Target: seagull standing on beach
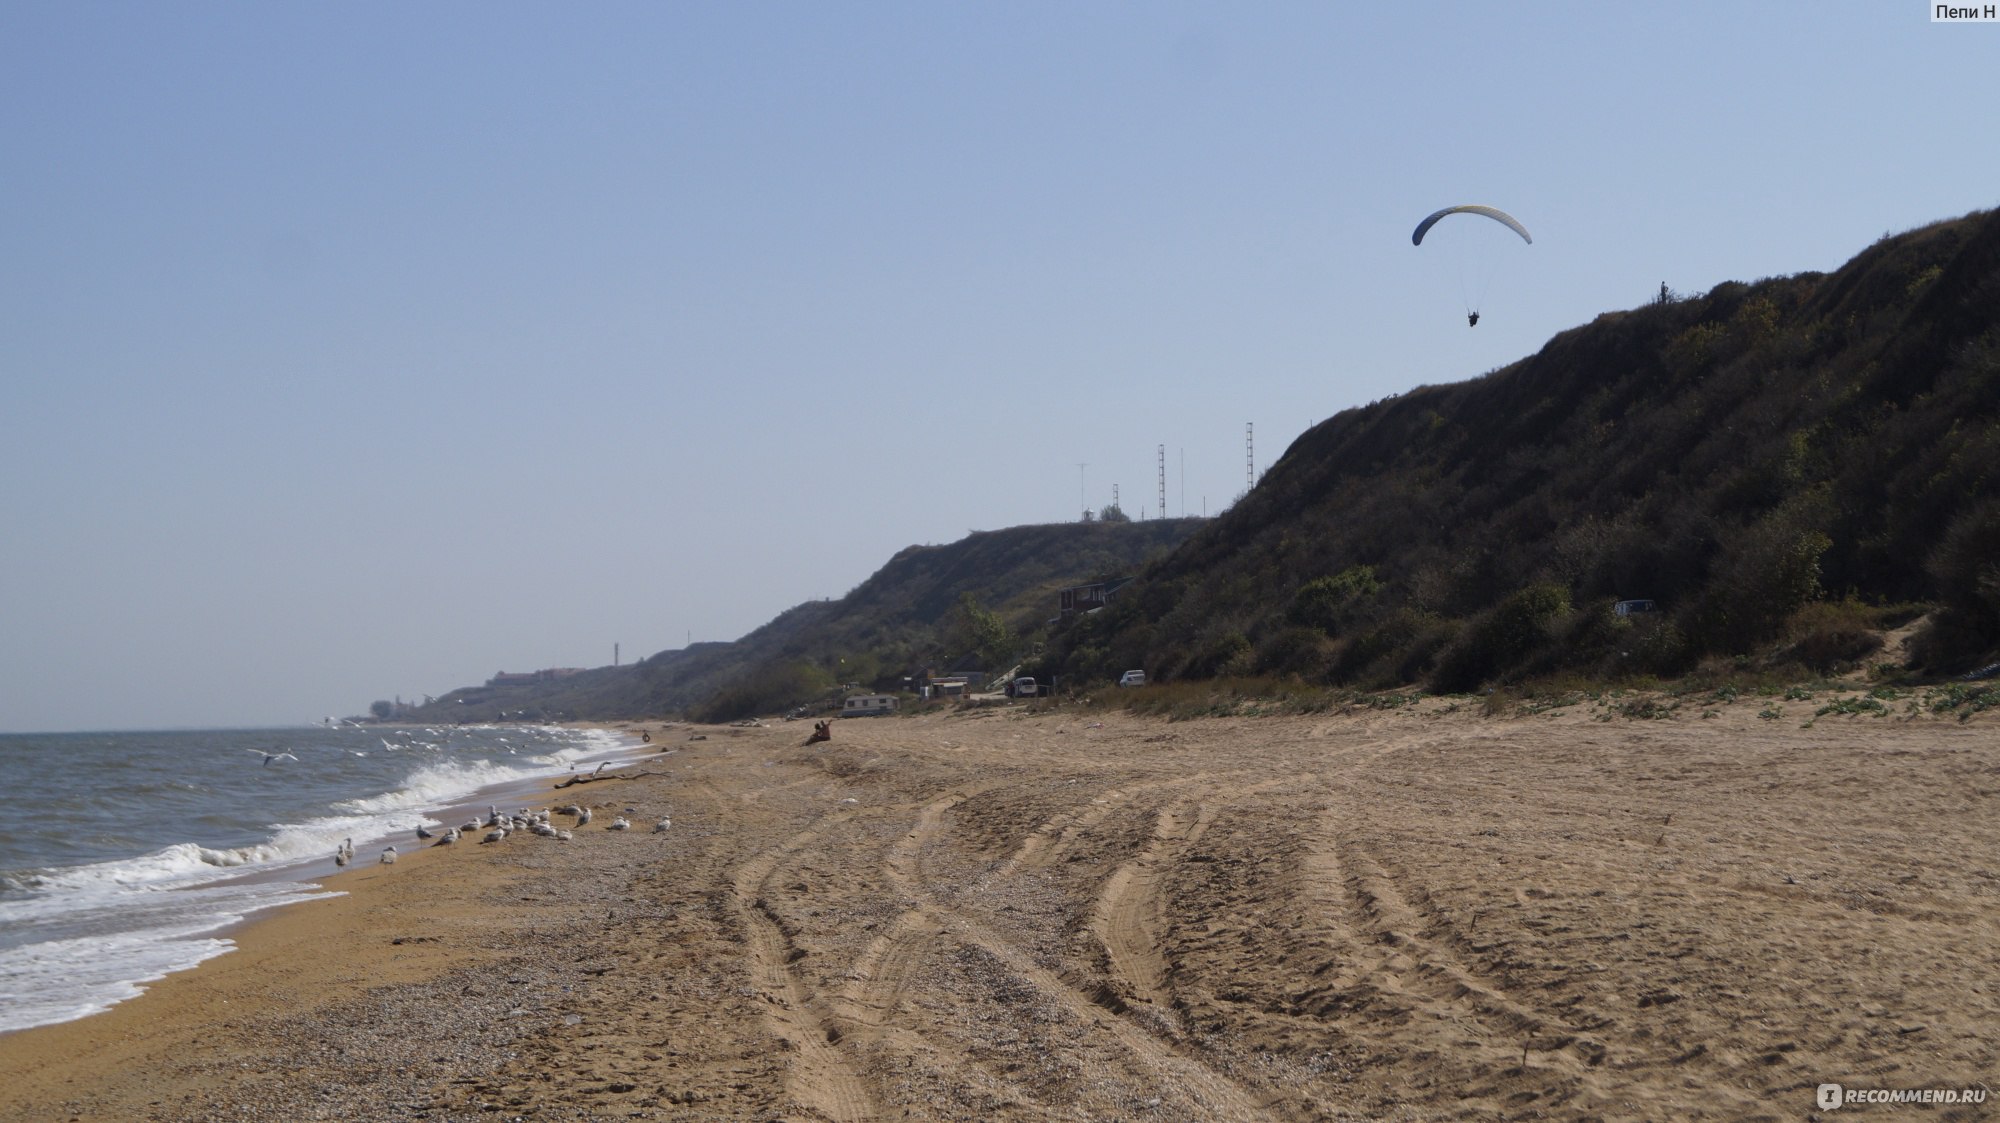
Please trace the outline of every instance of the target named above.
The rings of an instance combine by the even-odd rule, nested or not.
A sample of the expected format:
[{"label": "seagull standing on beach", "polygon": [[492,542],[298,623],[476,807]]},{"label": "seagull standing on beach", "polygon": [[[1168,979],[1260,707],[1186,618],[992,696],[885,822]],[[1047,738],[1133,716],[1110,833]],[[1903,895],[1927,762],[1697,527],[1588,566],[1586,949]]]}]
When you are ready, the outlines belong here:
[{"label": "seagull standing on beach", "polygon": [[425,828],[422,823],[418,823],[415,829],[416,837],[420,840],[428,840],[434,837],[434,834]]},{"label": "seagull standing on beach", "polygon": [[274,760],[285,759],[295,761],[299,758],[287,751],[273,752],[253,748],[245,750],[263,756],[263,765],[267,766]]},{"label": "seagull standing on beach", "polygon": [[397,851],[392,845],[384,849],[380,857],[380,863],[384,865],[396,863],[397,857]]}]

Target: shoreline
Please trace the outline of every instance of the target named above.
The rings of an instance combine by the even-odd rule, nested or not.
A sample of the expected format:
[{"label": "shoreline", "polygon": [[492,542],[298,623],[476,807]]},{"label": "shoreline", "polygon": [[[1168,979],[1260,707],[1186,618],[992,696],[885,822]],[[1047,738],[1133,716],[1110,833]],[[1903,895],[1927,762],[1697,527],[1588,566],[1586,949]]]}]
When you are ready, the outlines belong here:
[{"label": "shoreline", "polygon": [[[838,723],[832,743],[806,747],[804,726],[676,728],[645,777],[543,792],[534,806],[578,801],[604,816],[568,844],[533,838],[419,851],[386,868],[364,863],[325,880],[346,896],[295,905],[243,925],[237,951],[173,976],[104,1014],[0,1037],[0,1117],[111,1119],[1037,1119],[1057,1115],[1175,1119],[1503,1118],[1531,1110],[1556,1117],[1679,1118],[1804,1114],[1821,1079],[1861,1086],[1972,1086],[1991,1077],[2000,995],[1986,946],[2000,926],[2000,899],[1977,871],[2000,869],[2000,753],[1989,717],[1765,719],[1748,699],[1645,722],[1587,709],[1489,719],[1476,706],[1174,722],[1113,712],[995,711]],[[629,808],[631,832],[600,829]]]},{"label": "shoreline", "polygon": [[[339,881],[345,874],[378,862],[385,846],[394,846],[401,861],[425,844],[414,838],[411,825],[420,820],[459,823],[473,816],[483,819],[490,804],[504,804],[511,809],[537,796],[552,783],[602,762],[626,768],[645,757],[641,728],[627,724],[589,723],[568,726],[588,734],[574,745],[591,753],[569,763],[551,761],[541,773],[510,777],[452,797],[448,802],[381,814],[353,834],[355,855],[345,870],[335,863],[332,842],[325,853],[237,866],[217,865],[146,893],[143,883],[124,892],[139,891],[133,905],[154,920],[137,919],[125,928],[115,918],[89,935],[68,937],[44,947],[31,939],[16,954],[23,974],[9,978],[18,984],[1,1037],[102,1015],[176,975],[237,951],[236,935],[270,915],[342,892]],[[80,971],[66,978],[39,964],[58,962],[62,956],[84,956],[75,939],[104,950],[79,959]],[[353,800],[365,806],[398,795],[394,781],[386,789],[360,788]],[[157,947],[135,958],[134,950]]]},{"label": "shoreline", "polygon": [[[383,987],[420,990],[451,977],[477,978],[500,954],[485,934],[510,921],[501,895],[555,855],[522,853],[495,862],[474,836],[448,847],[398,845],[398,861],[385,866],[358,840],[355,864],[307,879],[296,866],[259,871],[244,878],[319,886],[321,896],[256,912],[211,934],[234,944],[230,950],[142,985],[142,993],[84,1017],[0,1033],[0,1118],[29,1103],[51,1117],[107,1121],[155,1117],[203,1117],[199,1105],[220,1094],[239,1106],[258,1103],[258,1085],[285,1066],[262,1035],[241,1019],[282,1015],[312,1017],[365,1002],[367,994]],[[494,803],[556,805],[554,786],[577,769],[483,789],[434,812],[449,822]],[[387,1026],[372,1034],[378,1065],[395,1067],[413,1039],[409,1027]],[[588,724],[626,739],[605,756],[626,766],[645,760],[639,726]],[[487,983],[489,1006],[505,1006],[491,1017],[505,1017],[513,1007],[507,985]],[[530,837],[517,841],[520,848],[574,845]],[[480,1004],[462,995],[451,1004],[468,1010]],[[276,1113],[305,1118],[294,1103]],[[477,1051],[466,1041],[458,1049],[469,1059]]]}]

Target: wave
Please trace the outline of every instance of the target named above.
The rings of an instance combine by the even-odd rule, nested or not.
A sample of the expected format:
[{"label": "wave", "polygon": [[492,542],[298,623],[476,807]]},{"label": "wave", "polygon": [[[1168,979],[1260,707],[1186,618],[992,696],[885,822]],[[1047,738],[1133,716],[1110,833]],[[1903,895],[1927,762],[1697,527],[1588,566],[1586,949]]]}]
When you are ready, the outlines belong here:
[{"label": "wave", "polygon": [[[143,991],[143,985],[233,949],[234,942],[211,934],[243,920],[250,913],[328,895],[313,886],[265,885],[191,893],[158,894],[129,892],[105,896],[92,911],[59,915],[27,915],[19,902],[0,909],[8,928],[24,938],[0,949],[0,978],[8,1001],[0,1004],[0,1032],[71,1020],[104,1010]],[[93,930],[95,922],[115,914],[128,927],[114,931]]]},{"label": "wave", "polygon": [[[0,889],[63,893],[98,888],[183,887],[240,875],[255,870],[329,858],[345,838],[362,843],[402,835],[418,825],[440,825],[422,811],[462,801],[483,790],[517,784],[554,774],[577,762],[633,749],[628,739],[600,730],[548,730],[567,739],[534,755],[496,760],[487,755],[420,762],[395,788],[375,795],[336,801],[329,806],[330,814],[295,823],[271,824],[263,841],[237,847],[213,848],[182,841],[142,855],[64,868],[9,871]],[[491,745],[478,750],[490,755]]]}]

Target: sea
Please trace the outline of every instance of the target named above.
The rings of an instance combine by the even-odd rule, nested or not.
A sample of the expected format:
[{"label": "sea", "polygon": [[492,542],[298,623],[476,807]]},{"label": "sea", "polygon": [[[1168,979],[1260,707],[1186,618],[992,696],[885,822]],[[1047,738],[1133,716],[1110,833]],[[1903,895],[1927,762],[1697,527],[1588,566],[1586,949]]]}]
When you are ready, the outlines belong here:
[{"label": "sea", "polygon": [[0,735],[0,784],[11,820],[0,831],[0,1033],[82,1018],[140,993],[147,983],[232,950],[229,930],[251,914],[327,894],[317,881],[337,871],[334,854],[351,837],[356,864],[375,863],[386,845],[409,852],[418,826],[460,825],[468,809],[524,793],[531,781],[628,761],[640,751],[637,741],[610,731],[550,726],[358,726],[339,724],[280,729]]}]

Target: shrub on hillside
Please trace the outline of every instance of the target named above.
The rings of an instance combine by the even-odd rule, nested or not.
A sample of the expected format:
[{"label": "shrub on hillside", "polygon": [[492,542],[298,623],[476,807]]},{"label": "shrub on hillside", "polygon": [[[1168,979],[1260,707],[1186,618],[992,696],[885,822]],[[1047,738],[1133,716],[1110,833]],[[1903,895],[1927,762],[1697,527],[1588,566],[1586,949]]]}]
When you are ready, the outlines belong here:
[{"label": "shrub on hillside", "polygon": [[1935,671],[1952,671],[1984,659],[2000,647],[2000,500],[1988,499],[1976,505],[1956,518],[1925,566],[1938,590],[1940,606],[1930,625],[1913,644],[1913,656],[1919,665]]},{"label": "shrub on hillside", "polygon": [[1829,675],[1850,670],[1884,646],[1879,631],[1881,610],[1851,600],[1818,602],[1801,608],[1786,625],[1787,642],[1778,657],[1794,662],[1818,674]]},{"label": "shrub on hillside", "polygon": [[1475,621],[1441,654],[1431,676],[1433,690],[1442,693],[1462,693],[1477,689],[1480,685],[1523,664],[1550,639],[1552,626],[1571,611],[1568,589],[1556,584],[1535,584],[1513,594]]},{"label": "shrub on hillside", "polygon": [[1304,584],[1293,597],[1286,618],[1295,625],[1316,629],[1330,636],[1337,634],[1360,602],[1372,601],[1380,592],[1382,586],[1372,566],[1353,566],[1333,575],[1317,578]]},{"label": "shrub on hillside", "polygon": [[1331,643],[1323,632],[1315,628],[1295,626],[1279,630],[1258,644],[1255,656],[1255,667],[1258,674],[1294,677],[1314,681],[1324,675],[1328,667]]},{"label": "shrub on hillside", "polygon": [[732,681],[703,704],[690,708],[689,715],[696,721],[711,723],[732,721],[777,712],[823,697],[833,683],[830,677],[813,665],[800,663],[768,663],[749,671]]},{"label": "shrub on hillside", "polygon": [[1226,675],[1240,675],[1248,673],[1253,661],[1253,650],[1247,638],[1241,632],[1231,631],[1213,637],[1184,665],[1180,677],[1197,678],[1213,678]]}]

